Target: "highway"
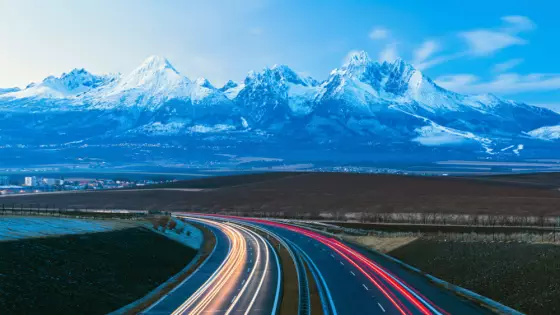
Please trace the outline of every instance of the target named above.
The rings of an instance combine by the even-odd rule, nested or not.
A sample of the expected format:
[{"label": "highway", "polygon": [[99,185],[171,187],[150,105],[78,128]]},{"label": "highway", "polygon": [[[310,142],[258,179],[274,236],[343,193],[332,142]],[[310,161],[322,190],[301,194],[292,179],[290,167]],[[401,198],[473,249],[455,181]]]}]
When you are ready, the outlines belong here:
[{"label": "highway", "polygon": [[222,314],[269,314],[276,313],[280,296],[280,266],[276,252],[272,249],[270,243],[261,235],[245,227],[232,223],[223,223],[201,218],[191,219],[210,227],[216,236],[217,242],[213,251],[203,264],[189,277],[171,292],[143,312],[143,314],[201,314],[205,313]]},{"label": "highway", "polygon": [[440,315],[457,314],[494,314],[488,310],[435,285],[422,276],[414,273],[383,257],[344,243],[334,238],[296,226],[284,224],[276,221],[222,216],[214,216],[214,220],[226,220],[257,225],[283,238],[306,263],[309,267],[321,294],[323,314],[403,314],[436,314]]}]

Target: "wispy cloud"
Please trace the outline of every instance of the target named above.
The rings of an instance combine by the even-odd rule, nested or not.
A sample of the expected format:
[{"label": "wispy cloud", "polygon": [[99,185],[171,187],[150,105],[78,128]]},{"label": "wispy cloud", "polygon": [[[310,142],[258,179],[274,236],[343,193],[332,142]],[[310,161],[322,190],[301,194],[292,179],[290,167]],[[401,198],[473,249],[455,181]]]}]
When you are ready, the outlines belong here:
[{"label": "wispy cloud", "polygon": [[443,55],[433,57],[434,54],[438,52],[441,48],[440,42],[433,40],[425,40],[419,47],[413,51],[413,65],[419,70],[425,70],[436,65],[456,59],[465,55],[464,53],[459,53]]},{"label": "wispy cloud", "polygon": [[527,44],[527,41],[517,36],[502,32],[489,30],[481,30],[483,29],[460,33],[460,36],[468,43],[471,54],[477,56],[486,56],[505,48],[516,45],[523,45]]},{"label": "wispy cloud", "polygon": [[515,15],[513,16],[506,16],[502,17],[502,21],[506,22],[508,24],[503,29],[509,32],[516,33],[526,31],[530,31],[536,29],[536,24],[532,20],[525,16]]},{"label": "wispy cloud", "polygon": [[445,55],[437,56],[433,58],[426,60],[421,63],[414,63],[414,66],[419,70],[425,70],[434,66],[460,58],[466,56],[467,54],[463,52],[458,53]]},{"label": "wispy cloud", "polygon": [[439,43],[434,40],[427,40],[422,43],[422,45],[415,50],[414,50],[413,54],[414,56],[413,63],[417,64],[421,64],[434,54],[440,48]]},{"label": "wispy cloud", "polygon": [[466,86],[478,81],[478,77],[474,75],[470,74],[456,74],[454,75],[447,75],[439,77],[434,81],[439,85],[456,92],[461,92],[461,87]]},{"label": "wispy cloud", "polygon": [[486,56],[508,47],[518,45],[524,45],[529,42],[519,36],[520,32],[533,30],[537,27],[534,22],[527,17],[521,16],[506,16],[501,19],[506,24],[500,27],[485,29],[478,29],[459,33],[459,37],[465,41],[469,47],[469,52],[475,56]]},{"label": "wispy cloud", "polygon": [[370,31],[369,36],[369,38],[373,40],[378,40],[385,39],[389,37],[389,32],[386,28],[382,27],[375,27]]},{"label": "wispy cloud", "polygon": [[470,94],[493,93],[504,95],[510,95],[524,92],[549,91],[560,89],[560,74],[544,74],[536,73],[525,75],[514,73],[501,74],[488,81],[481,81],[479,77],[471,74],[459,74],[442,76],[436,79],[436,83],[443,87],[457,92]]},{"label": "wispy cloud", "polygon": [[[519,33],[530,31],[536,29],[536,25],[530,18],[523,16],[516,15],[514,16],[505,16],[501,18],[503,23],[501,26],[492,28],[482,28],[459,32],[457,36],[467,44],[467,48],[457,52],[444,55],[434,56],[441,49],[442,43],[438,41],[430,40],[424,41],[417,49],[413,51],[414,59],[413,63],[417,69],[422,70],[453,60],[468,56],[475,57],[484,57],[511,46],[528,44],[528,41],[520,36]],[[496,65],[494,70],[498,72],[504,72],[516,66],[523,61],[518,60],[514,61],[511,60],[500,65]]]},{"label": "wispy cloud", "polygon": [[380,61],[378,62],[385,62],[383,61],[391,62],[395,61],[398,57],[397,44],[396,42],[392,42],[394,43],[387,44],[384,49],[380,52],[378,60]]},{"label": "wispy cloud", "polygon": [[514,58],[516,59],[511,59],[506,61],[502,63],[495,64],[493,68],[493,72],[501,73],[510,70],[515,67],[524,62],[524,59],[520,58]]}]

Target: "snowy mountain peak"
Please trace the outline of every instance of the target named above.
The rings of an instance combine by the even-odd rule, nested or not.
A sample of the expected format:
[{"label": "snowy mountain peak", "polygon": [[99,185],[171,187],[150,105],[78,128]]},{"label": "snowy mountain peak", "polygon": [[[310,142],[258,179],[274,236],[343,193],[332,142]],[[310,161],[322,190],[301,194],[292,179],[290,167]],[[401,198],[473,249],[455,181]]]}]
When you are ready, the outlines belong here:
[{"label": "snowy mountain peak", "polygon": [[32,83],[22,90],[15,90],[10,93],[6,93],[1,96],[14,99],[26,98],[43,99],[59,99],[71,97],[87,92],[109,83],[115,80],[115,77],[110,75],[106,76],[98,76],[94,75],[82,68],[83,69],[75,69],[58,77],[54,76],[50,76],[46,78],[40,83]]},{"label": "snowy mountain peak", "polygon": [[423,83],[426,81],[424,75],[410,64],[399,58],[397,58],[394,62],[390,63],[385,62],[380,67],[388,69],[387,82],[385,86],[385,90],[390,93],[397,95],[401,95],[408,91],[415,93],[422,88]]},{"label": "snowy mountain peak", "polygon": [[354,78],[366,82],[371,81],[372,77],[379,77],[380,65],[376,62],[372,61],[368,54],[364,51],[354,51],[349,53],[344,63],[341,68],[336,68],[331,72],[331,76],[342,76],[348,78]]},{"label": "snowy mountain peak", "polygon": [[383,62],[389,64],[392,68],[392,69],[403,72],[407,71],[411,71],[416,70],[413,65],[407,62],[403,59],[399,57],[397,57],[393,62],[389,62],[385,61]]},{"label": "snowy mountain peak", "polygon": [[156,55],[153,55],[144,60],[144,61],[137,70],[139,69],[143,69],[147,71],[153,71],[169,69],[178,74],[178,72],[165,57],[160,56]]},{"label": "snowy mountain peak", "polygon": [[346,59],[346,63],[342,66],[345,68],[349,68],[359,66],[363,66],[372,63],[372,61],[366,51],[354,51],[350,52]]},{"label": "snowy mountain peak", "polygon": [[231,100],[235,99],[239,93],[245,86],[244,84],[238,84],[238,83],[231,80],[229,80],[223,87],[218,90],[221,92],[223,92],[226,97]]},{"label": "snowy mountain peak", "polygon": [[306,86],[313,86],[317,85],[317,81],[309,77],[305,77],[297,73],[286,65],[282,65],[274,64],[271,70],[275,77],[279,81],[283,81],[295,84]]},{"label": "snowy mountain peak", "polygon": [[215,87],[205,78],[197,78],[194,83],[197,85],[210,89],[215,89]]},{"label": "snowy mountain peak", "polygon": [[17,92],[21,90],[21,89],[17,87],[12,87],[14,88],[0,88],[0,95],[8,93]]},{"label": "snowy mountain peak", "polygon": [[171,64],[167,59],[159,56],[151,56],[145,60],[142,64],[128,75],[124,77],[120,80],[115,88],[110,94],[116,94],[126,90],[140,89],[148,91],[155,94],[162,93],[173,93],[174,90],[183,88],[191,82],[186,77],[181,75]]},{"label": "snowy mountain peak", "polygon": [[64,73],[59,77],[50,76],[45,79],[42,84],[57,85],[61,84],[70,91],[83,88],[84,87],[92,89],[98,87],[107,83],[115,78],[111,76],[98,76],[94,75],[82,68],[80,69],[74,69],[68,73]]},{"label": "snowy mountain peak", "polygon": [[233,88],[237,87],[239,85],[238,83],[231,80],[229,80],[224,84],[225,85],[218,90],[222,91],[226,91]]},{"label": "snowy mountain peak", "polygon": [[145,60],[142,64],[127,75],[122,77],[113,84],[109,84],[100,89],[95,90],[86,97],[86,102],[93,104],[95,108],[102,108],[125,107],[135,106],[146,107],[153,110],[158,108],[163,103],[171,99],[186,99],[190,98],[191,92],[191,81],[176,70],[166,58],[159,56],[151,56]]},{"label": "snowy mountain peak", "polygon": [[[503,147],[513,139],[527,141],[560,141],[559,131],[560,115],[545,109],[501,99],[491,94],[470,96],[455,93],[440,87],[429,78],[402,59],[381,63],[371,60],[365,51],[357,51],[348,55],[346,62],[319,85],[315,80],[284,65],[277,65],[250,72],[242,83],[230,81],[217,90],[205,77],[192,81],[178,72],[167,59],[159,56],[149,57],[136,69],[124,76],[96,76],[83,69],[75,69],[58,77],[51,76],[22,90],[0,90],[0,126],[13,120],[12,111],[34,114],[20,121],[33,121],[23,133],[17,130],[10,136],[14,139],[26,133],[33,136],[44,130],[58,130],[64,126],[65,135],[83,135],[84,125],[89,125],[96,133],[100,125],[108,126],[99,133],[107,137],[137,134],[182,135],[212,132],[227,132],[227,137],[236,137],[228,131],[244,128],[243,136],[259,138],[264,135],[273,135],[284,141],[295,135],[298,139],[308,139],[310,143],[338,141],[360,144],[378,143],[389,146],[412,145],[430,146],[448,144],[459,147],[463,143],[471,149],[474,143],[490,153],[494,144]],[[42,112],[50,112],[52,116],[38,116]]]}]

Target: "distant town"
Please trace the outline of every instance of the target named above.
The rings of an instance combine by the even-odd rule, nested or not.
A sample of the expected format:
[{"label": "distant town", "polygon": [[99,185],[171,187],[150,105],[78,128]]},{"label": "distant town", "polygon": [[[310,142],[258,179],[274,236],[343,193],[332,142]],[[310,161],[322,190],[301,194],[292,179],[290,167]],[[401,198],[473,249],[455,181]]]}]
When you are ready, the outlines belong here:
[{"label": "distant town", "polygon": [[160,184],[173,182],[177,179],[167,180],[124,180],[102,179],[76,179],[66,180],[63,178],[55,178],[36,176],[30,176],[24,177],[23,181],[15,179],[9,176],[0,176],[0,195],[24,194],[63,191],[90,190],[106,190],[113,189],[136,188],[148,185]]}]

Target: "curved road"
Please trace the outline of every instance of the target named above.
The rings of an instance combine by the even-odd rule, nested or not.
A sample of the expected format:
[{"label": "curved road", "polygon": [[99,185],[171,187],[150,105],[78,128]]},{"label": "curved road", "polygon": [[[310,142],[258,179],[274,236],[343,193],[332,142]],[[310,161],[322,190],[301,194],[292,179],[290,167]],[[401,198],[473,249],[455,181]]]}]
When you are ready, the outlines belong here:
[{"label": "curved road", "polygon": [[200,314],[204,313],[223,314],[271,314],[277,311],[280,292],[279,261],[269,242],[259,234],[237,224],[231,223],[223,223],[201,218],[189,218],[209,227],[216,236],[217,242],[213,251],[203,264],[194,273],[168,294],[143,312],[143,314]]},{"label": "curved road", "polygon": [[257,225],[283,238],[305,260],[319,287],[324,314],[399,314],[403,315],[414,314],[436,314],[440,315],[457,314],[493,314],[490,311],[435,285],[422,276],[411,272],[384,257],[369,252],[316,232],[275,221],[223,216],[204,216],[213,220],[220,220]]}]

